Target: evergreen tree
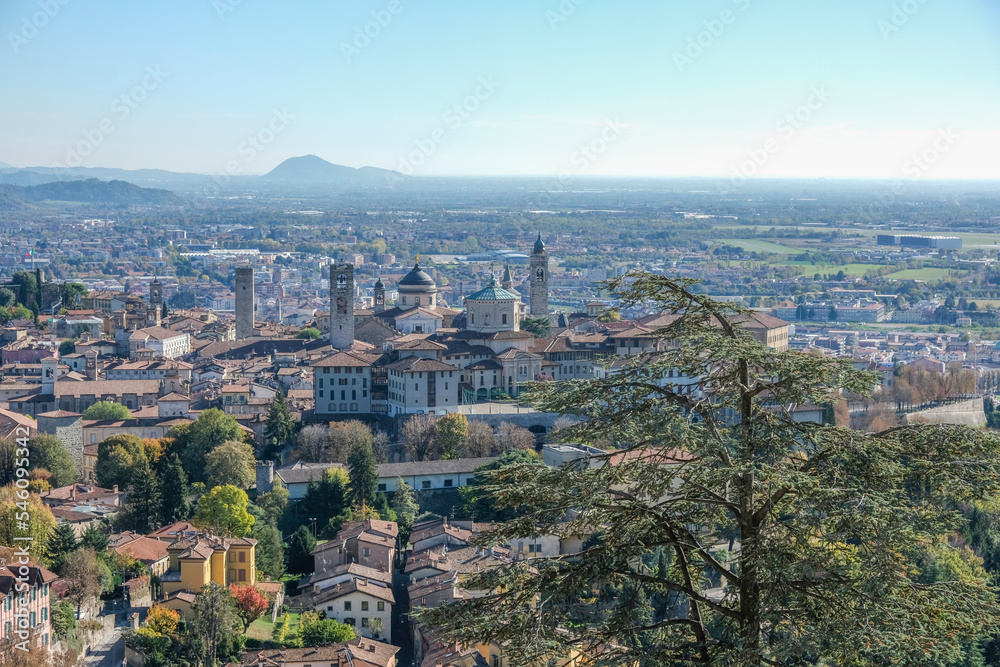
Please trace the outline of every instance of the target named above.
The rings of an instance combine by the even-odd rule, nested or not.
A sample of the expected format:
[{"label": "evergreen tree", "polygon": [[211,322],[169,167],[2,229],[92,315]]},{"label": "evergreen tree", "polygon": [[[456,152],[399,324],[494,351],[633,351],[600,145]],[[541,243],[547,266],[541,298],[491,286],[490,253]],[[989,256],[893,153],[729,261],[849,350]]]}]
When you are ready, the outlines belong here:
[{"label": "evergreen tree", "polygon": [[238,643],[234,643],[233,639],[241,635],[242,624],[239,618],[233,597],[230,590],[213,582],[204,587],[191,606],[191,630],[201,640],[202,656],[207,665],[226,664],[242,646]]},{"label": "evergreen tree", "polygon": [[399,549],[406,549],[415,519],[420,509],[412,488],[401,478],[397,477],[396,482],[396,489],[392,495],[391,508],[396,512],[399,531]]},{"label": "evergreen tree", "polygon": [[378,475],[373,451],[370,442],[357,442],[352,448],[348,457],[347,464],[349,472],[349,489],[351,504],[355,506],[373,505],[378,486]]},{"label": "evergreen tree", "polygon": [[269,456],[274,456],[289,442],[296,429],[289,410],[285,394],[279,391],[269,409],[265,430],[265,437],[266,449]]},{"label": "evergreen tree", "polygon": [[96,553],[106,553],[109,543],[109,534],[91,522],[80,537],[78,547],[92,547]]},{"label": "evergreen tree", "polygon": [[298,508],[299,518],[315,518],[318,526],[324,526],[330,519],[343,513],[348,505],[348,490],[347,475],[340,469],[329,469],[318,482],[311,480],[307,486],[306,492]]},{"label": "evergreen tree", "polygon": [[160,520],[163,505],[159,481],[146,459],[141,459],[132,472],[132,480],[128,488],[127,500],[118,520],[119,526],[125,530],[132,530],[142,534],[146,534],[160,527]]},{"label": "evergreen tree", "polygon": [[165,525],[178,521],[187,519],[191,513],[191,507],[187,497],[188,490],[187,477],[180,460],[177,454],[172,454],[169,458],[165,457],[160,461],[166,462],[161,464],[161,506],[159,512],[160,522]]},{"label": "evergreen tree", "polygon": [[288,571],[295,574],[305,574],[313,572],[314,568],[313,556],[310,554],[316,545],[316,539],[308,527],[300,526],[290,537],[287,551],[288,565]]},{"label": "evergreen tree", "polygon": [[251,536],[258,541],[255,550],[255,560],[257,569],[272,580],[279,580],[285,572],[284,561],[284,551],[282,547],[280,533],[274,525],[262,521],[254,524]]},{"label": "evergreen tree", "polygon": [[56,572],[60,571],[68,554],[77,548],[77,539],[72,525],[66,522],[57,524],[54,530],[47,546],[47,555],[51,568]]},{"label": "evergreen tree", "polygon": [[[1000,484],[1000,435],[960,426],[915,424],[872,434],[801,420],[796,406],[821,405],[846,391],[865,396],[879,383],[876,375],[854,370],[850,361],[774,350],[740,327],[755,315],[695,292],[693,282],[635,273],[612,283],[623,310],[643,303],[676,316],[653,334],[661,340],[661,353],[625,360],[613,375],[581,382],[535,384],[529,396],[537,409],[581,417],[566,433],[567,441],[608,443],[618,448],[601,466],[506,466],[484,474],[495,508],[519,513],[483,538],[500,545],[529,535],[580,536],[604,529],[603,543],[573,556],[537,557],[470,574],[462,586],[490,593],[419,612],[416,616],[446,642],[502,645],[512,664],[533,664],[596,646],[606,647],[598,660],[609,667],[655,664],[774,665],[945,665],[962,659],[968,641],[994,636],[1000,629],[1000,604],[986,574],[963,545],[945,538],[963,524],[955,509],[959,503],[995,494]],[[593,590],[608,583],[644,598],[673,599],[675,612],[650,622],[647,614],[611,613]],[[658,545],[672,551],[668,572],[652,574],[643,561]],[[726,596],[705,595],[713,578],[725,581]],[[677,387],[676,369],[697,380],[696,385]],[[933,561],[934,581],[919,579]],[[730,530],[737,548],[726,550]]]}]

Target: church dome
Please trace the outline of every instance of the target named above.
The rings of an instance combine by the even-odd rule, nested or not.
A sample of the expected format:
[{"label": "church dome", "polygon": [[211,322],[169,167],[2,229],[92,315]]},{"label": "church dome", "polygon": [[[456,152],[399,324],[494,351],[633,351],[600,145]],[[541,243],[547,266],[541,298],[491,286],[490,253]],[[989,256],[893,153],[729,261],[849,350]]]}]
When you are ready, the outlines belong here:
[{"label": "church dome", "polygon": [[536,241],[533,248],[533,252],[536,254],[539,254],[545,251],[545,246],[542,240],[540,232]]},{"label": "church dome", "polygon": [[400,280],[399,286],[418,286],[422,287],[426,286],[431,287],[435,286],[435,283],[431,276],[421,269],[418,262],[409,273]]},{"label": "church dome", "polygon": [[466,301],[504,301],[509,300],[511,301],[520,300],[520,294],[509,291],[498,286],[495,276],[491,276],[491,280],[486,287],[474,293],[466,298]]}]

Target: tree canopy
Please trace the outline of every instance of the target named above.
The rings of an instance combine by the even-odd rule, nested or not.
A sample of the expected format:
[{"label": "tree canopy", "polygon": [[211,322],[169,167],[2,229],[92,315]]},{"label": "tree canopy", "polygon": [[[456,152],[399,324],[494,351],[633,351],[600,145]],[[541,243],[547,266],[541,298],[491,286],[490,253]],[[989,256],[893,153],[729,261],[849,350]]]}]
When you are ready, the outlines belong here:
[{"label": "tree canopy", "polygon": [[127,407],[119,403],[111,401],[97,401],[88,407],[82,414],[82,418],[88,420],[109,420],[114,421],[130,419],[132,414]]},{"label": "tree canopy", "polygon": [[[618,450],[591,462],[554,469],[525,463],[503,467],[484,476],[496,508],[519,509],[519,515],[480,539],[497,545],[528,536],[591,537],[575,557],[536,557],[468,576],[463,586],[490,593],[419,613],[443,641],[499,644],[515,663],[600,651],[601,665],[826,665],[947,664],[963,658],[963,646],[996,633],[1000,623],[997,591],[956,541],[948,539],[964,522],[955,506],[995,494],[1000,482],[1000,435],[962,427],[915,425],[869,434],[798,419],[796,407],[828,404],[843,390],[866,396],[877,383],[874,375],[853,370],[849,361],[771,350],[740,326],[749,316],[733,304],[716,302],[694,291],[692,281],[636,273],[612,284],[623,308],[642,303],[678,316],[657,332],[661,352],[631,359],[605,378],[533,385],[530,396],[536,408],[583,418],[560,433],[567,442],[607,442]],[[677,371],[697,380],[694,389],[676,381]],[[926,573],[928,562],[950,565]]]}]

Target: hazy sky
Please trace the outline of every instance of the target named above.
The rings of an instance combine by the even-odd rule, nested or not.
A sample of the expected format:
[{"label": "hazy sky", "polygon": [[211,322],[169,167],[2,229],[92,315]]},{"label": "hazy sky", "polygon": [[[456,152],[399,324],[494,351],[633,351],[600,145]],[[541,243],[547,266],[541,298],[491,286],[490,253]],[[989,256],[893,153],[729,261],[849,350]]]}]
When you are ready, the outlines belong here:
[{"label": "hazy sky", "polygon": [[215,173],[263,173],[288,157],[312,153],[342,165],[387,167],[425,175],[555,174],[743,177],[1000,178],[1000,4],[994,0],[615,0],[169,0],[2,0],[0,9],[0,160],[16,166],[70,164]]}]

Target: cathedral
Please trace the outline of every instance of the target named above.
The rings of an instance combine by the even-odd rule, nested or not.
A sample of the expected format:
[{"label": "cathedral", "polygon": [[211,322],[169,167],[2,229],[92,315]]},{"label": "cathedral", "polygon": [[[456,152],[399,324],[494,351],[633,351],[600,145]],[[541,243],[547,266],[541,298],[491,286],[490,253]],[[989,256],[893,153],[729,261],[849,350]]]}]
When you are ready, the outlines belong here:
[{"label": "cathedral", "polygon": [[[439,305],[437,284],[418,262],[398,283],[398,301],[390,309],[385,302],[385,286],[380,279],[374,286],[374,310],[359,319],[351,307],[354,288],[353,265],[331,265],[330,280],[331,309],[329,331],[334,354],[316,363],[314,386],[317,414],[330,415],[358,413],[409,414],[445,414],[466,403],[518,395],[521,384],[541,379],[546,363],[543,356],[530,352],[536,337],[519,329],[527,310],[519,292],[514,291],[511,271],[506,267],[500,281],[492,273],[484,287],[464,299],[464,312]],[[530,281],[530,316],[548,316],[548,256],[540,235],[532,250]],[[355,340],[355,334],[375,326],[384,332],[381,350]]]}]

